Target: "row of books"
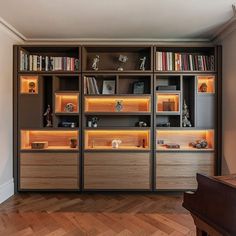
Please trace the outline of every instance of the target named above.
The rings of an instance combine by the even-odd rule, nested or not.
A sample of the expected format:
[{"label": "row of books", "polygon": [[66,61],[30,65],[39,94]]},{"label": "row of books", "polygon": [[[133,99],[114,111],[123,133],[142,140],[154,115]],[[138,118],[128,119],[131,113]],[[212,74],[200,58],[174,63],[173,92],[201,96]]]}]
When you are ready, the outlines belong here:
[{"label": "row of books", "polygon": [[84,80],[84,94],[100,94],[97,83],[96,79],[93,77],[86,77],[85,75]]},{"label": "row of books", "polygon": [[48,56],[32,55],[28,54],[21,50],[20,53],[20,70],[23,71],[78,71],[79,69],[79,59],[70,57],[58,57]]},{"label": "row of books", "polygon": [[205,55],[193,54],[183,53],[163,52],[156,52],[156,69],[159,71],[214,71],[215,69],[215,59],[213,55],[209,56]]}]

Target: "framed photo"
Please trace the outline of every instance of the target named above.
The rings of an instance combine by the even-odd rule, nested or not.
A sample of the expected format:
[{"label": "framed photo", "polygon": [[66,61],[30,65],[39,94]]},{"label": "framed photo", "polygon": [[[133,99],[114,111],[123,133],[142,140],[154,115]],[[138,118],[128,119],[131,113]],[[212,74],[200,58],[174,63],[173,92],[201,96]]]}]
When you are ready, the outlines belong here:
[{"label": "framed photo", "polygon": [[144,94],[144,82],[142,82],[138,81],[140,82],[134,82],[133,87],[133,94]]},{"label": "framed photo", "polygon": [[103,84],[102,94],[115,94],[115,80],[105,80],[104,79]]}]

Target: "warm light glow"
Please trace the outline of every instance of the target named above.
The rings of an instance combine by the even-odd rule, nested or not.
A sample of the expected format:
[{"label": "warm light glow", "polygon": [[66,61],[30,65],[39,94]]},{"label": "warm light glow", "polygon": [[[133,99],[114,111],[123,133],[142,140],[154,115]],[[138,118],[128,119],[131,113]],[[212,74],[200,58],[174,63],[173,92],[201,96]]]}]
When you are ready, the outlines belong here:
[{"label": "warm light glow", "polygon": [[[215,91],[215,76],[198,76],[197,80],[198,82],[197,81],[198,85],[198,92],[201,93],[214,93]],[[206,92],[202,92],[200,86],[201,88],[202,84],[206,84],[207,87]]]},{"label": "warm light glow", "polygon": [[115,140],[120,140],[121,142],[118,149],[128,149],[132,150],[137,149],[150,149],[150,131],[148,130],[141,130],[143,131],[137,130],[86,130],[85,133],[85,148],[88,149],[114,149],[112,146],[112,141]]},{"label": "warm light glow", "polygon": [[122,105],[122,109],[118,112],[150,112],[151,97],[131,97],[133,98],[121,96],[123,97],[118,97],[106,98],[102,97],[96,98],[86,97],[85,100],[85,112],[112,112],[116,111],[116,107],[117,101],[121,101]]},{"label": "warm light glow", "polygon": [[[38,94],[38,76],[21,76],[20,79],[20,90],[22,94]],[[30,87],[30,83],[32,82],[34,83],[34,87]]]},{"label": "warm light glow", "polygon": [[[190,146],[190,143],[195,142],[195,141],[204,139],[207,140],[208,144],[208,149],[214,149],[214,130],[210,129],[206,129],[208,130],[158,130],[156,131],[156,135],[157,141],[164,141],[164,144],[171,143],[179,144],[180,145],[180,149],[184,150],[185,149],[187,150],[192,149],[197,150]],[[162,150],[163,148],[163,144],[157,144],[157,150]]]},{"label": "warm light glow", "polygon": [[72,103],[74,106],[73,105],[74,110],[70,113],[77,113],[79,109],[79,93],[72,93],[74,94],[68,93],[56,93],[55,96],[55,112],[58,113],[62,113],[66,112],[65,108],[68,103]]},{"label": "warm light glow", "polygon": [[30,149],[31,147],[31,143],[34,142],[48,142],[48,149],[70,149],[70,140],[73,138],[78,139],[79,132],[75,130],[71,131],[63,130],[65,131],[52,131],[32,130],[21,130],[21,149]]},{"label": "warm light glow", "polygon": [[160,93],[158,93],[156,94],[157,98],[157,112],[179,112],[180,110],[179,103],[180,105],[179,99],[180,101],[180,96],[179,94],[165,93],[166,94]]}]

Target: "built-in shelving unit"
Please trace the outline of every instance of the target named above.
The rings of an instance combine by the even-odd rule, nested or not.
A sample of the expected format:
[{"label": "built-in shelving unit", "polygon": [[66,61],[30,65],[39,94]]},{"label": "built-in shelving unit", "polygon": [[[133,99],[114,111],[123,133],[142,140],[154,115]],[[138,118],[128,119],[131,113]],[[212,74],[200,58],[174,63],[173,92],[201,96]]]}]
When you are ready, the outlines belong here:
[{"label": "built-in shelving unit", "polygon": [[19,45],[14,47],[14,144],[16,191],[47,190],[92,191],[134,190],[138,191],[181,190],[196,188],[195,176],[197,172],[213,175],[218,173],[220,162],[220,111],[219,96],[221,76],[221,52],[219,46],[134,45],[132,45]]}]

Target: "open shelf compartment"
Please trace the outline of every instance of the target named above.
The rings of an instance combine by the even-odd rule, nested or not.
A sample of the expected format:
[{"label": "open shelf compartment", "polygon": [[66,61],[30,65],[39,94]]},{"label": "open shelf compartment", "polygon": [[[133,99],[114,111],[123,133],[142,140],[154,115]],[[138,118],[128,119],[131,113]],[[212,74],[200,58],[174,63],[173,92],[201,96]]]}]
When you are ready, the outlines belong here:
[{"label": "open shelf compartment", "polygon": [[39,84],[38,80],[38,76],[27,76],[23,75],[25,76],[20,76],[20,93],[23,94],[38,94],[38,86],[39,88],[38,82]]},{"label": "open shelf compartment", "polygon": [[[157,130],[156,133],[157,151],[214,151],[214,130],[210,129],[202,130],[196,130],[190,129],[192,130]],[[197,148],[193,146],[193,142],[194,143],[200,140],[206,140],[207,142],[207,147],[203,148]],[[179,147],[175,148],[176,145],[179,145]]]},{"label": "open shelf compartment", "polygon": [[203,94],[214,94],[215,92],[215,76],[213,75],[206,76],[204,75],[202,76],[198,76],[197,79],[197,89],[198,93]]},{"label": "open shelf compartment", "polygon": [[58,114],[73,114],[73,113],[77,114],[79,111],[79,93],[71,92],[56,92],[55,95],[55,113]]},{"label": "open shelf compartment", "polygon": [[127,112],[128,113],[132,112],[137,113],[141,113],[150,112],[151,106],[151,98],[150,96],[134,97],[136,96],[129,97],[121,96],[123,97],[115,96],[113,97],[85,97],[85,112],[112,112],[123,113]]},{"label": "open shelf compartment", "polygon": [[85,130],[85,150],[150,150],[150,130]]},{"label": "open shelf compartment", "polygon": [[173,114],[173,115],[181,113],[180,112],[180,93],[178,92],[157,92],[156,95],[157,103],[156,112],[159,114]]},{"label": "open shelf compartment", "polygon": [[[79,132],[75,130],[71,131],[63,130],[64,131],[44,130],[21,130],[21,150],[78,150],[78,142]],[[73,142],[74,146],[70,144]],[[37,148],[40,144],[41,148],[39,147]],[[77,144],[75,147],[75,143]]]}]

